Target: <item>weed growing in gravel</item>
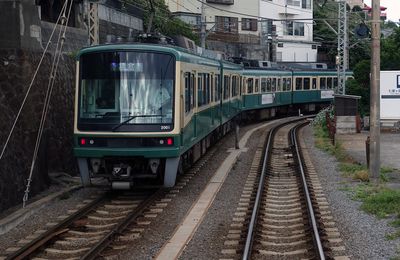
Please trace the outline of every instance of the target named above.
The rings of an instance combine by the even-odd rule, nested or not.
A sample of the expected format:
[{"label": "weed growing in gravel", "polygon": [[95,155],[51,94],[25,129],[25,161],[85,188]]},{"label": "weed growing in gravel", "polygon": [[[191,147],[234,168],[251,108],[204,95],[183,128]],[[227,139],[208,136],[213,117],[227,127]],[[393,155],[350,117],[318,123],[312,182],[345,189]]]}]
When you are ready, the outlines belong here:
[{"label": "weed growing in gravel", "polygon": [[[385,188],[381,186],[371,185],[360,185],[356,187],[355,194],[354,198],[361,200],[363,203],[361,207],[364,211],[375,215],[380,218],[389,217],[387,216],[395,215],[400,216],[400,190],[396,190]],[[400,223],[400,219],[396,219],[396,223]]]},{"label": "weed growing in gravel", "polygon": [[388,234],[385,235],[387,236],[385,236],[387,240],[394,240],[400,237],[400,230],[397,230],[396,232]]}]

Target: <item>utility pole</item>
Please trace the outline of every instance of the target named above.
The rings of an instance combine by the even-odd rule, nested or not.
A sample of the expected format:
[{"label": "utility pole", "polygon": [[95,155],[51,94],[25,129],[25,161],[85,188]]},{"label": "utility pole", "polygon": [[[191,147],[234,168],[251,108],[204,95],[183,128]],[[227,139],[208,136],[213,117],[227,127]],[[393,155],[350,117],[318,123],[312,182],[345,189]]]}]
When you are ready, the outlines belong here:
[{"label": "utility pole", "polygon": [[376,182],[379,180],[380,170],[380,36],[381,32],[380,27],[380,0],[372,0],[372,44],[371,49],[372,49],[371,72],[370,101],[370,166],[369,171],[373,181]]},{"label": "utility pole", "polygon": [[203,2],[201,2],[201,30],[200,34],[201,42],[201,47],[204,48],[205,48],[206,36],[206,21],[205,10],[205,6]]},{"label": "utility pole", "polygon": [[346,1],[339,1],[338,4],[338,59],[337,63],[338,83],[338,87],[337,94],[345,94],[346,71],[348,68],[348,37],[347,14],[347,5]]},{"label": "utility pole", "polygon": [[155,13],[154,5],[152,0],[149,0],[150,4],[150,11],[151,11],[149,19],[146,33],[149,34],[151,31],[153,21]]}]

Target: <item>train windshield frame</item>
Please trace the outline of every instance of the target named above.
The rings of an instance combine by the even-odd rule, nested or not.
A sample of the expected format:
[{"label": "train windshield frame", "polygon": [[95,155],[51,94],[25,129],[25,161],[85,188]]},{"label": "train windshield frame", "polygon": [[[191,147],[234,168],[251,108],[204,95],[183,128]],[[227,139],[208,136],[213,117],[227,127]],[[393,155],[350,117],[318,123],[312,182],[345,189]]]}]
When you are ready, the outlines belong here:
[{"label": "train windshield frame", "polygon": [[78,118],[77,129],[85,131],[145,132],[172,131],[174,122],[175,70],[175,58],[172,54],[147,51],[125,51],[118,51],[98,52],[82,54],[80,58],[79,75]]}]

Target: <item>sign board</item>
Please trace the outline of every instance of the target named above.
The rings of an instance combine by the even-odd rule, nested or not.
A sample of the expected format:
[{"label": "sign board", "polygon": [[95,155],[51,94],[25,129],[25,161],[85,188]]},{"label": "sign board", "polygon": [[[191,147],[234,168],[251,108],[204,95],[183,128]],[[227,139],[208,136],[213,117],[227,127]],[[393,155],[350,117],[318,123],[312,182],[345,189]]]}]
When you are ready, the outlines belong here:
[{"label": "sign board", "polygon": [[332,90],[321,90],[321,99],[333,99],[334,91]]},{"label": "sign board", "polygon": [[381,109],[380,118],[388,120],[400,120],[400,108],[399,110],[400,104],[400,71],[381,71],[380,78],[380,97]]},{"label": "sign board", "polygon": [[269,104],[273,104],[274,102],[274,94],[262,94],[261,103],[262,105]]}]

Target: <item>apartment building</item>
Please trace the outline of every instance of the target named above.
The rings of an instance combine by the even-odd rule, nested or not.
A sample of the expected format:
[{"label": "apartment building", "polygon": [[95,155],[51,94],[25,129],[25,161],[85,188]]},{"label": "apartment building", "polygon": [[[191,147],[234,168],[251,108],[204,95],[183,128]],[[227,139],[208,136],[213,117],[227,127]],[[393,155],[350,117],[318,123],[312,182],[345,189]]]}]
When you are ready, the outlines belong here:
[{"label": "apartment building", "polygon": [[179,18],[188,23],[195,25],[200,31],[201,17],[202,10],[205,17],[207,31],[210,31],[207,40],[207,48],[225,52],[232,56],[276,61],[293,62],[315,62],[317,57],[317,43],[313,42],[313,15],[312,0],[203,0],[203,2],[195,0],[165,0],[171,11]]}]

